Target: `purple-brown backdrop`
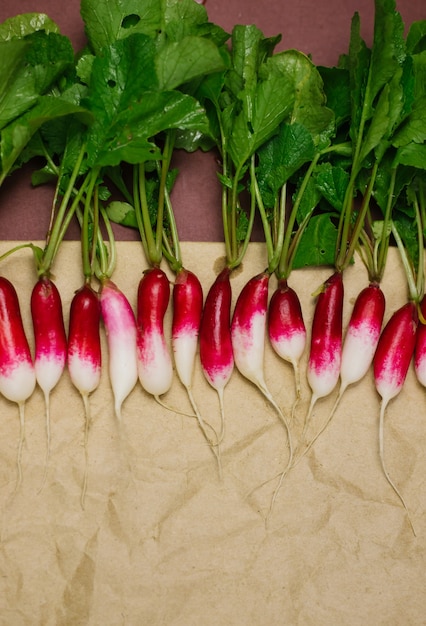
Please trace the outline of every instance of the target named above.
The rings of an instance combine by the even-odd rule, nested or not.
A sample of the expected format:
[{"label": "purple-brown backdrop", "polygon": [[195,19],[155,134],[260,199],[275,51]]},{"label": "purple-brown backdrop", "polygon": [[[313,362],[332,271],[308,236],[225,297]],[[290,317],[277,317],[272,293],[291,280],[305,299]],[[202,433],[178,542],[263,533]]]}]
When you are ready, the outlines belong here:
[{"label": "purple-brown backdrop", "polygon": [[[351,19],[354,12],[358,11],[361,17],[362,34],[369,45],[371,41],[374,15],[374,0],[304,0],[265,2],[258,0],[207,0],[205,4],[210,20],[230,31],[235,24],[255,24],[268,36],[282,34],[282,40],[277,49],[295,48],[311,55],[315,64],[334,65],[340,54],[347,51]],[[173,192],[173,204],[177,217],[179,232],[182,241],[222,241],[220,202],[220,190],[216,176],[217,165],[214,154],[193,154],[177,153],[174,164],[181,170]],[[32,189],[29,178],[30,168],[11,175],[3,185],[0,195],[0,239],[12,239],[29,240],[44,239],[52,198],[52,190],[46,187]],[[52,0],[0,0],[0,22],[18,13],[43,12],[49,15],[59,26],[63,34],[69,36],[77,52],[85,43],[84,29],[79,12],[80,0],[69,0],[65,3]],[[425,0],[400,0],[397,5],[406,26],[417,20],[426,18]],[[127,229],[116,228],[116,237],[122,239],[137,239],[139,235]],[[78,232],[76,227],[69,230],[68,238],[78,238]]]}]

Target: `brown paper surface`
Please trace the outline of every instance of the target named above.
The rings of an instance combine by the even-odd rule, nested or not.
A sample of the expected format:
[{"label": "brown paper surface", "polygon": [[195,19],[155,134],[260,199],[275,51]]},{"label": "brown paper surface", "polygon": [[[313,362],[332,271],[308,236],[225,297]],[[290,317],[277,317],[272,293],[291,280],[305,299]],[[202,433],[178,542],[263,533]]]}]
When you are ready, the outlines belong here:
[{"label": "brown paper surface", "polygon": [[[0,623],[9,626],[111,626],[316,625],[425,625],[426,461],[425,393],[410,369],[404,389],[388,408],[385,425],[385,452],[388,471],[405,496],[417,534],[414,538],[404,510],[381,472],[378,449],[379,400],[370,372],[363,381],[346,392],[332,422],[311,451],[285,478],[267,526],[264,521],[277,481],[271,480],[285,467],[288,451],[285,431],[273,409],[236,370],[225,391],[226,430],[222,452],[223,478],[220,482],[214,459],[194,419],[163,409],[137,385],[124,404],[122,424],[114,418],[105,351],[101,386],[91,397],[92,420],[88,444],[89,479],[84,511],[79,504],[85,463],[83,442],[84,416],[82,401],[65,373],[51,397],[51,456],[47,481],[40,493],[46,445],[44,401],[38,388],[26,406],[26,440],[22,456],[23,484],[14,494],[19,423],[17,406],[0,398],[2,433],[0,471],[1,525],[0,564]],[[55,279],[63,298],[66,321],[71,297],[82,282],[79,243],[65,241],[54,264]],[[25,324],[30,336],[29,297],[36,277],[30,251],[22,251],[3,261],[1,273],[12,280],[19,294]],[[135,306],[137,282],[146,266],[140,243],[118,243],[118,265],[113,278]],[[279,406],[289,415],[294,396],[292,370],[266,346],[265,362],[266,381]],[[222,244],[183,243],[184,264],[198,273],[206,292],[215,276],[215,264],[224,252]],[[295,271],[290,279],[300,296],[308,329],[313,315],[312,293],[330,273],[330,268]],[[407,299],[404,279],[397,256],[392,249],[383,284],[387,300],[386,318]],[[204,379],[197,363],[193,392],[204,417],[217,427],[219,418],[217,395]],[[235,297],[248,279],[266,266],[263,244],[251,244],[242,269],[231,278]],[[356,294],[366,284],[366,272],[359,262],[345,273],[345,322]],[[292,429],[296,440],[310,400],[305,378],[306,354],[302,363],[303,394]],[[190,406],[178,379],[164,399],[171,406],[190,412]],[[318,402],[312,420],[314,430],[326,419],[337,392]],[[13,242],[3,242],[0,252],[10,248]],[[165,327],[170,330],[170,312]]]}]

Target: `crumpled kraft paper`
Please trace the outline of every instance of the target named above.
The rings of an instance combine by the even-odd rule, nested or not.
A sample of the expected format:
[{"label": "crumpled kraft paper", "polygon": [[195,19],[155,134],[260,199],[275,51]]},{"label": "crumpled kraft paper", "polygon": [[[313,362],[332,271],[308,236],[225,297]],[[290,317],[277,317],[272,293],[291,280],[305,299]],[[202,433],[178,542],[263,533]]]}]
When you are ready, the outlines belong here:
[{"label": "crumpled kraft paper", "polygon": [[[271,501],[288,458],[287,434],[275,410],[236,370],[225,391],[226,430],[222,446],[222,477],[220,481],[216,461],[193,417],[176,412],[193,413],[183,388],[177,379],[163,400],[172,410],[164,409],[138,385],[124,403],[122,423],[116,423],[108,380],[105,335],[102,385],[91,397],[91,423],[87,448],[88,480],[84,511],[79,503],[85,466],[83,405],[66,372],[51,395],[51,453],[46,484],[41,489],[46,448],[45,413],[43,395],[38,387],[26,405],[26,439],[22,456],[23,485],[15,492],[19,422],[17,406],[0,398],[1,421],[0,492],[1,503],[0,586],[0,624],[7,626],[181,626],[370,625],[403,626],[426,624],[426,481],[426,393],[410,370],[402,393],[389,404],[385,421],[385,454],[388,471],[405,498],[417,534],[412,533],[404,509],[383,474],[379,461],[378,440],[379,400],[371,374],[346,392],[332,421],[311,450],[284,479],[268,517]],[[32,344],[29,298],[36,277],[31,252],[23,250],[3,260],[1,273],[12,280],[18,292],[26,328]],[[72,293],[82,284],[79,242],[64,242],[54,265],[55,281],[61,293],[66,321]],[[117,243],[118,264],[113,278],[135,306],[137,283],[147,265],[139,242]],[[266,380],[272,394],[289,419],[295,395],[292,368],[276,356],[267,343],[265,357]],[[223,257],[222,243],[183,243],[184,263],[198,274],[207,293]],[[289,281],[301,298],[306,323],[309,330],[314,306],[313,292],[330,273],[330,268],[294,271]],[[391,250],[383,284],[387,300],[386,318],[407,299],[407,291],[397,252]],[[219,425],[218,396],[205,380],[197,362],[193,390],[202,416],[217,429]],[[232,276],[234,300],[245,282],[267,265],[263,244],[251,244],[242,268]],[[368,278],[359,260],[345,272],[345,324],[356,296]],[[305,355],[301,363],[302,397],[290,426],[296,446],[309,403]],[[317,402],[310,427],[312,435],[325,422],[338,391]],[[13,246],[13,242],[2,242],[1,253]],[[170,311],[166,321],[166,332],[170,332]]]}]

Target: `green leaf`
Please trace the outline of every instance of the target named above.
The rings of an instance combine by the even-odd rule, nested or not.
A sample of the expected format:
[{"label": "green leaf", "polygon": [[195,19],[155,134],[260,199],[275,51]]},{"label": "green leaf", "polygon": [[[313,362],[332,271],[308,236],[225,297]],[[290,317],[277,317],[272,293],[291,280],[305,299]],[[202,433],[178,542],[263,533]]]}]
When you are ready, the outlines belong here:
[{"label": "green leaf", "polygon": [[317,188],[321,193],[322,195],[331,206],[340,212],[343,208],[346,189],[349,181],[349,173],[342,168],[328,163],[318,165],[315,171],[315,183]]},{"label": "green leaf", "polygon": [[121,201],[113,201],[107,205],[106,210],[107,214],[109,218],[112,222],[137,229],[138,227],[135,210],[133,206],[127,202]]},{"label": "green leaf", "polygon": [[83,121],[87,121],[91,120],[90,114],[83,109],[58,97],[48,96],[44,96],[39,99],[38,103],[25,114],[9,125],[1,131],[1,175],[0,180],[1,182],[12,168],[18,157],[33,135],[43,124],[53,119],[64,116],[75,114],[79,115]]},{"label": "green leaf", "polygon": [[424,143],[420,144],[412,143],[398,148],[394,162],[395,165],[402,165],[414,167],[420,169],[426,169],[426,144]]},{"label": "green leaf", "polygon": [[335,250],[337,234],[337,230],[332,221],[332,214],[328,213],[323,213],[311,218],[301,237],[293,262],[293,269],[308,267],[314,267],[324,265],[333,265],[335,261]]},{"label": "green leaf", "polygon": [[18,38],[18,39],[23,38],[32,33],[42,30],[48,33],[55,33],[59,34],[59,27],[54,21],[45,14],[41,13],[26,13],[22,14],[19,14],[7,19],[0,24],[0,42],[9,41]]},{"label": "green leaf", "polygon": [[161,0],[116,0],[81,0],[80,10],[91,49],[97,54],[103,49],[118,41],[136,33],[142,33],[152,38],[156,36],[162,25]]},{"label": "green leaf", "polygon": [[426,139],[426,96],[416,99],[410,114],[394,135],[392,142],[393,147],[400,147],[408,144],[412,142],[419,143],[423,143]]},{"label": "green leaf", "polygon": [[404,25],[401,16],[395,9],[395,0],[375,0],[375,13],[374,36],[371,59],[371,67],[370,102],[372,103],[381,89],[392,77],[394,73],[404,61],[406,55],[404,33]]},{"label": "green leaf", "polygon": [[90,164],[105,165],[117,165],[122,161],[137,163],[161,158],[161,153],[152,141],[152,137],[165,130],[176,128],[199,129],[207,133],[208,125],[204,111],[196,100],[185,94],[175,91],[168,92],[146,92],[140,101],[129,103],[129,107],[112,115],[107,126],[100,127],[95,123],[90,130],[87,147]]},{"label": "green leaf", "polygon": [[55,33],[47,34],[41,30],[30,35],[23,40],[13,40],[0,43],[0,62],[2,76],[5,80],[0,96],[0,128],[19,116],[35,104],[39,95],[45,93],[65,70],[72,67],[74,59],[72,47],[68,38]]},{"label": "green leaf", "polygon": [[295,50],[290,50],[275,54],[267,63],[265,67],[274,75],[277,71],[276,77],[284,76],[293,88],[293,94],[291,108],[289,112],[289,122],[302,124],[311,134],[315,145],[320,149],[328,145],[331,137],[335,131],[334,111],[327,107],[322,78],[318,70],[306,55]]},{"label": "green leaf", "polygon": [[426,47],[426,20],[422,20],[414,22],[410,25],[406,40],[406,44],[408,52],[412,54],[417,54],[425,51]]},{"label": "green leaf", "polygon": [[[297,221],[300,225],[306,218],[310,216],[321,200],[322,195],[315,182],[314,177],[311,176],[301,198],[297,213]],[[300,186],[303,180],[303,176],[300,176],[296,189],[293,195],[293,202],[300,195]]]},{"label": "green leaf", "polygon": [[156,59],[156,66],[160,89],[167,90],[173,89],[203,75],[221,71],[224,67],[224,61],[216,46],[210,40],[199,37],[188,36],[180,41],[168,44],[161,49]]},{"label": "green leaf", "polygon": [[317,67],[323,81],[327,106],[334,112],[335,122],[337,129],[342,124],[346,122],[350,119],[351,108],[350,103],[351,98],[350,96],[349,73],[347,69],[335,67]]},{"label": "green leaf", "polygon": [[311,161],[315,154],[315,147],[310,133],[305,127],[298,123],[291,124],[283,123],[280,127],[278,133],[258,150],[259,164],[257,171],[258,182],[264,202],[270,209],[274,206],[277,193],[290,177],[306,163]]},{"label": "green leaf", "polygon": [[[294,97],[293,85],[288,79],[287,75],[275,69],[267,73],[265,79],[256,83],[255,88],[251,90],[251,94],[246,87],[243,93],[243,108],[234,119],[230,118],[229,154],[238,170],[262,144],[266,141],[276,132],[279,125],[292,109]],[[250,75],[247,80],[253,81]]]}]

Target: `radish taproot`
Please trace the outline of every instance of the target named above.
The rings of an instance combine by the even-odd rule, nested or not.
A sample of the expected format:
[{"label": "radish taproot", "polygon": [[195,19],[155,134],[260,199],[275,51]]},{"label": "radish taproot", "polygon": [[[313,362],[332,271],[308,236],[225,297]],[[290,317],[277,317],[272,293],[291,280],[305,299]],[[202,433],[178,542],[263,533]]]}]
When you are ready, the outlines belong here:
[{"label": "radish taproot", "polygon": [[291,466],[293,459],[293,448],[291,430],[287,419],[273,397],[265,382],[264,369],[264,362],[265,340],[268,305],[268,290],[270,276],[268,272],[262,272],[252,278],[245,284],[238,297],[236,302],[231,325],[231,336],[235,365],[242,375],[253,383],[261,392],[277,413],[286,430],[289,452],[287,464],[281,476],[281,481]]},{"label": "radish taproot", "polygon": [[383,471],[388,482],[400,500],[407,513],[408,519],[414,534],[415,533],[404,498],[391,478],[386,467],[384,456],[384,417],[388,403],[399,394],[405,381],[415,348],[418,323],[418,316],[416,304],[410,300],[394,312],[382,331],[373,360],[374,382],[381,399],[379,423],[379,451]]},{"label": "radish taproot", "polygon": [[20,486],[22,479],[22,472],[21,461],[23,444],[25,439],[25,404],[32,394],[36,384],[35,370],[28,342],[22,320],[18,296],[14,286],[6,277],[0,277],[0,392],[4,397],[18,405],[20,420],[20,437],[17,456],[17,476],[16,489]]},{"label": "radish taproot", "polygon": [[108,350],[109,357],[108,362],[110,382],[114,398],[114,409],[117,419],[121,421],[121,414],[122,404],[136,385],[138,378],[138,366],[136,336],[136,325],[135,316],[127,297],[110,278],[104,278],[101,283],[100,294],[101,311],[107,338]]},{"label": "radish taproot", "polygon": [[311,399],[308,412],[304,426],[304,431],[307,429],[312,411],[317,400],[330,394],[338,382],[340,371],[342,351],[343,311],[344,288],[342,272],[336,271],[323,283],[319,291],[312,324],[310,348],[307,371],[307,378],[312,391]]},{"label": "radish taproot", "polygon": [[[212,426],[204,420],[193,395],[192,386],[193,376],[198,346],[203,308],[203,290],[200,280],[193,272],[181,267],[177,271],[172,294],[173,303],[172,326],[172,348],[175,366],[178,377],[186,391],[191,405],[198,422],[199,427],[205,439],[211,448],[218,464],[219,476],[222,474],[220,455],[220,449],[218,445],[218,436]],[[212,439],[208,431],[213,435]]]},{"label": "radish taproot", "polygon": [[44,474],[40,490],[46,482],[50,456],[51,440],[50,417],[50,394],[58,383],[65,369],[67,356],[67,339],[64,321],[61,296],[54,282],[46,275],[42,275],[34,285],[31,296],[31,312],[34,332],[35,352],[34,366],[37,383],[44,394],[46,418],[46,428],[47,444]]},{"label": "radish taproot", "polygon": [[67,362],[69,374],[72,382],[81,395],[83,402],[85,413],[84,446],[85,456],[85,469],[80,502],[84,510],[88,478],[88,438],[91,421],[89,395],[98,388],[100,382],[102,357],[101,351],[100,326],[101,310],[99,296],[89,284],[85,283],[74,295],[70,307]]},{"label": "radish taproot", "polygon": [[271,345],[278,356],[292,365],[295,377],[296,397],[296,401],[293,406],[293,410],[301,395],[301,387],[299,362],[304,352],[306,344],[306,328],[303,316],[300,300],[295,290],[290,287],[286,278],[278,280],[278,284],[270,300],[268,310],[268,334]]},{"label": "radish taproot", "polygon": [[231,335],[231,310],[232,292],[230,280],[230,267],[225,267],[218,275],[208,291],[204,305],[200,328],[200,359],[202,370],[206,379],[217,393],[220,405],[221,421],[221,426],[218,443],[223,440],[225,425],[224,402],[224,390],[231,377],[234,367],[234,359]]}]

